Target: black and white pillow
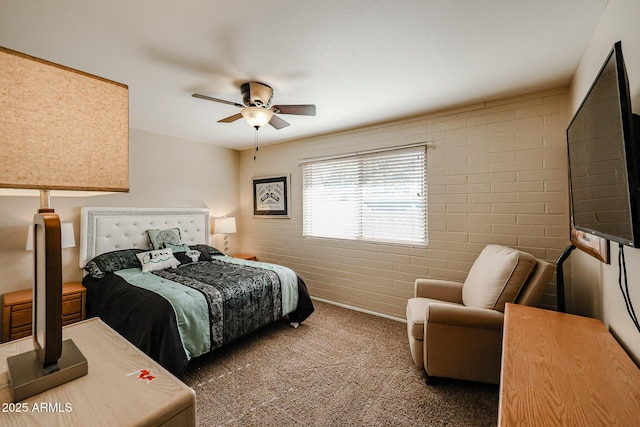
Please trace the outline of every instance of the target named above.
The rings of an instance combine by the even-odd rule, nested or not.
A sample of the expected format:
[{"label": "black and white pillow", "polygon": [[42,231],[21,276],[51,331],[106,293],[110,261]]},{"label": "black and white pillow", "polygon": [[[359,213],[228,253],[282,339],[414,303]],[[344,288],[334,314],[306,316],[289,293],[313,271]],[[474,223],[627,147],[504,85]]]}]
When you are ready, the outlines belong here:
[{"label": "black and white pillow", "polygon": [[174,245],[182,245],[180,230],[177,228],[171,228],[169,229],[152,229],[146,230],[149,240],[151,247],[151,249],[156,250],[163,249],[166,243]]},{"label": "black and white pillow", "polygon": [[175,258],[179,260],[181,264],[188,264],[200,261],[212,261],[212,254],[215,255],[217,250],[207,245],[195,245],[189,246],[185,244],[176,246],[169,244],[164,245],[172,250]]},{"label": "black and white pillow", "polygon": [[96,278],[104,277],[106,273],[113,272],[120,270],[131,268],[140,267],[140,263],[136,255],[144,250],[139,249],[124,249],[105,253],[97,256],[88,262],[84,268],[90,275]]},{"label": "black and white pillow", "polygon": [[156,250],[139,253],[136,255],[141,264],[143,272],[147,272],[161,270],[169,268],[176,268],[180,263],[174,256],[170,248],[166,248],[164,249]]}]

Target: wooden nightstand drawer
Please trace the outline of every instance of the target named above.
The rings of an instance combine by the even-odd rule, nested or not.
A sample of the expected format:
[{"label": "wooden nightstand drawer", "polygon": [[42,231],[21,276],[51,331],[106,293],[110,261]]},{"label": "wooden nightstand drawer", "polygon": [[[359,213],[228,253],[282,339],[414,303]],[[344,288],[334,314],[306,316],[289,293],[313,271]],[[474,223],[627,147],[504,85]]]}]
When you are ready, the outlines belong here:
[{"label": "wooden nightstand drawer", "polygon": [[30,322],[28,325],[20,326],[21,327],[12,328],[10,338],[10,340],[12,340],[29,336],[32,334],[32,327]]},{"label": "wooden nightstand drawer", "polygon": [[17,327],[26,325],[30,326],[32,321],[32,303],[22,304],[18,306],[13,306],[11,309],[11,325]]},{"label": "wooden nightstand drawer", "polygon": [[[32,290],[24,290],[4,294],[2,297],[2,333],[1,340],[3,342],[31,335],[32,331]],[[85,312],[86,290],[82,284],[77,282],[63,284],[62,309],[62,323],[65,325],[85,319]]]},{"label": "wooden nightstand drawer", "polygon": [[64,315],[63,314],[63,318],[62,322],[63,326],[82,320],[83,320],[81,314],[79,313],[72,313],[74,314]]},{"label": "wooden nightstand drawer", "polygon": [[72,314],[76,313],[76,314],[80,315],[82,311],[82,298],[80,297],[71,298],[67,299],[63,297],[62,306],[62,314],[63,316]]}]

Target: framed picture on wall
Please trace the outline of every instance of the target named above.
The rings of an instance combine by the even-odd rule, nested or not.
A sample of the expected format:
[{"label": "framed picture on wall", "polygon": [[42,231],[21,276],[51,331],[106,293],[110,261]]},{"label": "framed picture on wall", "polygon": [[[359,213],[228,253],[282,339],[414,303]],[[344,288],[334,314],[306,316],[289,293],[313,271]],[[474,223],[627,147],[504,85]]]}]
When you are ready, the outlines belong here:
[{"label": "framed picture on wall", "polygon": [[289,218],[289,175],[280,175],[278,176],[253,178],[253,199],[254,215],[259,216],[265,216],[285,218]]},{"label": "framed picture on wall", "polygon": [[570,238],[572,244],[583,251],[603,262],[609,265],[609,241],[603,238],[589,234],[571,227]]}]

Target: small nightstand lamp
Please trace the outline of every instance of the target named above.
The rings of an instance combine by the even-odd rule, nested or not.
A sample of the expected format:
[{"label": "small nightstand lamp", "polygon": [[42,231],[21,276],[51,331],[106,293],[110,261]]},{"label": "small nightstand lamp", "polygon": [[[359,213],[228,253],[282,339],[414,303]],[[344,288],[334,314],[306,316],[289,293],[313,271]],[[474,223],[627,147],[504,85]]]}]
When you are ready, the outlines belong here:
[{"label": "small nightstand lamp", "polygon": [[88,361],[71,339],[62,340],[62,251],[65,226],[61,226],[60,218],[51,205],[51,196],[60,191],[66,196],[83,192],[129,192],[129,135],[127,86],[11,50],[0,47],[0,103],[4,120],[0,120],[0,150],[7,161],[0,168],[0,194],[12,196],[40,195],[40,207],[33,217],[31,244],[34,258],[33,329],[33,350],[6,358],[12,401],[17,402],[85,375],[88,371]]},{"label": "small nightstand lamp", "polygon": [[225,243],[224,252],[226,256],[229,256],[228,234],[236,233],[236,226],[235,217],[222,217],[215,219],[214,232],[216,234],[224,234],[224,241]]}]

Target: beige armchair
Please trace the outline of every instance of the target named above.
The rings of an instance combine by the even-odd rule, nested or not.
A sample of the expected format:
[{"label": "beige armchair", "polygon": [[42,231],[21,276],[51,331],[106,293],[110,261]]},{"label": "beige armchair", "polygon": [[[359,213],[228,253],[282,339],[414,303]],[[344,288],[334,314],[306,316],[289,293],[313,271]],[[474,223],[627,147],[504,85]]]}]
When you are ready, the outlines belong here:
[{"label": "beige armchair", "polygon": [[505,304],[512,302],[533,306],[538,304],[554,270],[554,266],[527,253],[507,247],[496,245],[487,245],[480,254],[472,266],[464,283],[443,280],[419,279],[415,281],[414,297],[408,300],[406,312],[407,318],[407,328],[411,355],[417,367],[426,369],[428,383],[431,377],[443,377],[498,384],[500,374],[503,320]]}]

